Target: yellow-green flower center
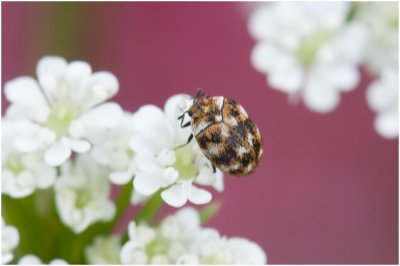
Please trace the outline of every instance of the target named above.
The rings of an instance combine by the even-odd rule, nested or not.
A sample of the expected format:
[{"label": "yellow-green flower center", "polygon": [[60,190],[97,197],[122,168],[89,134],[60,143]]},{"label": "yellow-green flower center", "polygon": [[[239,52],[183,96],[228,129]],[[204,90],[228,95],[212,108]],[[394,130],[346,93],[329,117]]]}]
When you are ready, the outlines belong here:
[{"label": "yellow-green flower center", "polygon": [[169,244],[168,241],[165,240],[160,238],[157,238],[149,243],[146,247],[146,252],[149,256],[153,256],[157,254],[162,254],[167,252]]},{"label": "yellow-green flower center", "polygon": [[78,208],[82,208],[86,206],[92,199],[92,196],[87,190],[83,189],[82,189],[77,191],[75,205]]},{"label": "yellow-green flower center", "polygon": [[330,37],[328,33],[326,32],[315,32],[311,34],[302,39],[300,44],[298,48],[297,49],[296,54],[300,62],[305,65],[309,65],[314,61],[317,54],[322,45],[326,43]]},{"label": "yellow-green flower center", "polygon": [[197,170],[196,166],[194,162],[194,153],[190,145],[186,145],[186,146],[180,148],[175,152],[176,160],[173,166],[173,167],[179,171],[179,178],[187,180],[192,178],[196,176],[197,172]]},{"label": "yellow-green flower center", "polygon": [[76,105],[69,101],[63,100],[53,103],[46,125],[48,128],[55,132],[58,137],[67,135],[69,126],[71,122],[79,116],[79,109]]},{"label": "yellow-green flower center", "polygon": [[7,160],[6,164],[6,168],[16,175],[18,175],[24,168],[24,167],[20,160],[16,157],[11,157]]}]

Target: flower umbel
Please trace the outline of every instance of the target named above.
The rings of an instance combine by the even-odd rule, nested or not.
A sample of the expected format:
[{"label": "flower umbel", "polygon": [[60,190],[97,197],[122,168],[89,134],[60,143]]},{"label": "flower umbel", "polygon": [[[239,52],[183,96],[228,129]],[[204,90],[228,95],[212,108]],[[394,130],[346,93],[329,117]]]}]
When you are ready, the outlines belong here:
[{"label": "flower umbel", "polygon": [[115,215],[115,207],[113,203],[109,198],[111,186],[107,178],[107,173],[105,169],[97,165],[93,162],[92,158],[87,155],[83,155],[73,162],[69,162],[62,167],[62,174],[55,184],[56,200],[57,210],[63,223],[72,229],[74,232],[79,233],[83,231],[92,224],[98,221],[109,221]]},{"label": "flower umbel", "polygon": [[151,227],[146,224],[141,224],[137,225],[134,221],[129,224],[129,234],[130,240],[123,245],[121,252],[121,262],[124,264],[266,264],[266,256],[263,250],[255,243],[243,238],[231,238],[221,237],[217,230],[210,228],[201,228],[199,216],[195,209],[186,207],[173,214],[168,216],[156,227]]},{"label": "flower umbel", "polygon": [[84,153],[88,151],[93,143],[99,142],[104,136],[106,129],[114,127],[118,122],[122,114],[121,108],[115,103],[101,103],[117,93],[119,85],[115,76],[108,72],[97,72],[92,74],[91,67],[84,61],[75,61],[68,64],[62,57],[47,56],[38,61],[37,70],[38,82],[30,77],[20,77],[6,83],[5,88],[5,94],[16,114],[27,123],[23,131],[17,136],[15,141],[17,149],[24,152],[32,152],[42,148],[46,149],[44,156],[45,162],[51,166],[58,166],[64,163],[70,156],[72,151],[79,153]]},{"label": "flower umbel", "polygon": [[196,183],[207,186],[212,186],[221,192],[223,189],[222,173],[218,170],[214,174],[211,164],[203,154],[195,141],[193,141],[183,146],[187,141],[190,134],[190,129],[181,127],[178,122],[177,118],[183,110],[181,105],[188,96],[178,95],[169,99],[166,103],[163,111],[157,107],[152,105],[147,105],[139,109],[133,116],[133,124],[135,132],[130,141],[130,146],[136,154],[136,158],[137,174],[134,180],[134,187],[136,191],[143,195],[149,195],[153,194],[159,190],[164,189],[161,195],[164,201],[170,205],[176,207],[182,207],[188,200],[195,204],[203,204],[208,203],[211,199],[211,193],[195,185]]},{"label": "flower umbel", "polygon": [[14,256],[12,252],[17,246],[19,242],[19,233],[17,229],[14,226],[6,225],[2,217],[2,231],[1,229],[2,235],[2,251],[1,255],[2,259],[2,264],[6,264],[13,260]]},{"label": "flower umbel", "polygon": [[346,17],[349,11],[350,3],[337,2],[317,3],[282,3],[265,3],[253,13],[249,21],[250,34],[258,41],[251,55],[251,60],[254,67],[261,72],[268,75],[268,82],[272,87],[287,93],[293,98],[302,98],[306,106],[313,111],[323,113],[332,111],[339,104],[341,92],[351,91],[359,82],[358,66],[361,62],[365,53],[364,45],[367,37],[366,27],[358,22],[346,23]]}]

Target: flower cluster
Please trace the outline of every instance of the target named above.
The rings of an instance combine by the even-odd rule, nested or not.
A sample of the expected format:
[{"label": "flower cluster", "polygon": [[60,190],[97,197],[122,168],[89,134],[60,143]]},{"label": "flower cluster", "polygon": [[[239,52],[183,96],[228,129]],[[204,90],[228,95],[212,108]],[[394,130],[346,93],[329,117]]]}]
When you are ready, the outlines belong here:
[{"label": "flower cluster", "polygon": [[14,257],[13,253],[12,252],[18,244],[19,242],[19,233],[17,229],[14,226],[6,225],[2,217],[2,240],[1,244],[2,250],[2,257],[1,264],[6,264],[10,262]]},{"label": "flower cluster", "polygon": [[152,227],[144,223],[139,223],[131,222],[129,225],[129,236],[130,240],[124,244],[121,250],[120,257],[122,264],[220,264],[266,264],[266,255],[258,245],[246,239],[237,237],[229,238],[220,235],[217,230],[210,228],[202,228],[200,225],[200,219],[198,213],[192,208],[187,207],[180,210],[176,213],[167,217],[156,227]]},{"label": "flower cluster", "polygon": [[[315,3],[285,2],[280,3],[267,3],[258,7],[251,16],[249,20],[249,31],[257,42],[251,54],[251,61],[255,69],[267,75],[268,84],[273,88],[289,94],[290,99],[297,101],[301,99],[308,108],[315,112],[325,113],[333,111],[340,103],[341,93],[350,91],[355,89],[360,79],[359,66],[364,63],[372,73],[381,76],[385,69],[390,68],[397,73],[398,69],[398,18],[397,3],[382,2],[368,3],[333,2]],[[396,123],[377,129],[378,133],[385,137],[397,137],[398,129],[393,132],[393,128],[398,128]],[[376,110],[375,106],[371,105],[372,110]],[[393,87],[396,83],[389,85]]]},{"label": "flower cluster", "polygon": [[[164,202],[173,207],[182,207],[188,202],[198,205],[208,203],[213,199],[208,187],[220,192],[224,190],[223,175],[220,170],[214,171],[211,163],[205,156],[195,141],[188,142],[191,128],[182,128],[177,118],[194,103],[189,95],[175,95],[167,100],[163,109],[153,105],[144,105],[134,113],[126,112],[116,103],[107,101],[119,91],[118,79],[108,71],[93,72],[89,64],[79,61],[68,63],[61,57],[47,56],[39,61],[37,67],[37,80],[30,77],[20,77],[5,83],[5,95],[10,104],[3,118],[2,129],[2,193],[6,199],[4,219],[20,229],[20,233],[13,227],[3,224],[2,253],[2,263],[17,262],[21,264],[41,264],[45,261],[51,264],[82,263],[103,264],[116,264],[130,262],[156,263],[169,262],[192,263],[237,262],[248,257],[233,250],[238,246],[248,247],[253,245],[265,256],[262,250],[255,244],[239,244],[245,240],[226,239],[218,236],[213,241],[232,254],[226,256],[185,249],[191,245],[201,247],[205,230],[201,230],[197,213],[193,210],[185,210],[165,219],[157,229],[145,225],[151,222],[152,213]],[[131,223],[128,230],[131,239],[122,246],[123,236],[111,236],[111,232],[130,203],[143,205],[140,213],[143,223]],[[41,252],[53,252],[45,256],[34,253],[41,248],[31,240],[42,234],[49,234]],[[120,193],[115,201],[111,200],[112,186],[121,186]],[[157,248],[171,247],[171,257],[166,257]],[[144,247],[151,242],[152,246],[145,250],[136,249],[137,245]],[[79,251],[65,251],[71,246],[77,246]],[[18,255],[14,260],[13,249],[17,250]],[[18,246],[19,238],[24,245]],[[30,223],[37,228],[29,228]]]}]

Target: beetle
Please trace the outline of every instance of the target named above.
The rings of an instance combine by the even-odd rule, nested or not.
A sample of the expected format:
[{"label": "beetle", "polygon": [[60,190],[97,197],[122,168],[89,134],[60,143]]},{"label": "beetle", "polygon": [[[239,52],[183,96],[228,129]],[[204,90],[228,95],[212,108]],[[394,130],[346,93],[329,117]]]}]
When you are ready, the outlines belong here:
[{"label": "beetle", "polygon": [[[215,173],[215,167],[230,175],[237,176],[247,175],[255,171],[259,164],[263,152],[261,135],[259,130],[250,118],[244,108],[234,100],[222,96],[214,97],[210,97],[204,93],[198,90],[193,98],[193,103],[188,110],[178,117],[182,128],[191,126],[192,132],[188,139],[188,144],[194,137],[204,154],[211,161]],[[192,119],[183,125],[186,114]]]}]

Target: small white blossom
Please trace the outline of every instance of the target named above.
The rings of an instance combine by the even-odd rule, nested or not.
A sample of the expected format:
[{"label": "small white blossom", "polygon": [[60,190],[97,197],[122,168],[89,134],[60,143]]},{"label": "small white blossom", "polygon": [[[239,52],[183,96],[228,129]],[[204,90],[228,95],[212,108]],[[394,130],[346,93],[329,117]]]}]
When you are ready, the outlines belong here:
[{"label": "small white blossom", "polygon": [[185,208],[180,210],[175,214],[166,217],[157,228],[153,228],[143,223],[138,225],[134,222],[129,223],[128,231],[130,240],[125,243],[121,251],[121,260],[122,264],[172,264],[184,253],[191,244],[194,236],[199,232],[200,226],[200,220],[196,211],[191,208]]},{"label": "small white blossom", "polygon": [[[210,228],[206,228],[201,231],[196,243],[197,254],[197,259],[200,264],[266,264],[267,260],[265,253],[257,244],[244,238],[235,237],[233,238],[221,237],[217,230]],[[192,254],[196,254],[192,250]],[[182,258],[178,259],[182,261]]]},{"label": "small white blossom", "polygon": [[367,55],[366,62],[368,69],[378,76],[383,69],[389,67],[397,67],[398,63],[399,28],[398,27],[399,19],[398,6],[398,2],[359,2],[354,4],[355,6],[355,19],[361,21],[367,25],[369,33],[369,41],[366,43],[367,47]]},{"label": "small white blossom", "polygon": [[6,264],[13,260],[14,256],[12,252],[17,246],[19,243],[19,233],[17,229],[13,226],[9,225],[6,225],[4,220],[2,217],[2,243],[1,245],[2,251],[1,255],[2,259],[2,264]]},{"label": "small white blossom", "polygon": [[174,214],[168,216],[156,227],[151,227],[145,224],[138,225],[134,222],[130,223],[128,230],[130,240],[124,244],[121,250],[121,260],[122,264],[228,264],[266,264],[266,256],[263,250],[255,243],[243,238],[231,238],[221,237],[216,229],[206,228],[201,228],[199,214],[192,208],[185,207]]},{"label": "small white blossom", "polygon": [[61,176],[57,179],[55,187],[55,197],[57,210],[63,223],[69,227],[76,233],[80,233],[92,224],[98,221],[107,221],[112,219],[115,213],[115,207],[113,203],[109,198],[111,187],[110,183],[108,182],[106,169],[98,165],[87,155],[82,155],[73,162],[69,162],[62,167],[61,172]]},{"label": "small white blossom", "polygon": [[104,71],[93,73],[89,64],[81,61],[75,61],[68,64],[62,57],[46,56],[39,61],[36,69],[38,81],[30,77],[19,77],[5,84],[5,93],[7,100],[11,102],[11,107],[15,109],[20,113],[19,117],[27,122],[22,132],[16,137],[15,144],[20,151],[29,152],[45,149],[44,160],[51,166],[58,166],[64,163],[71,155],[72,151],[79,153],[84,153],[90,150],[92,144],[97,143],[103,139],[108,130],[116,125],[122,115],[122,110],[117,103],[102,103],[117,93],[119,85],[114,75]]},{"label": "small white blossom", "polygon": [[180,105],[185,97],[182,95],[176,95],[167,101],[164,108],[164,112],[156,106],[150,105],[143,106],[133,115],[133,125],[135,132],[129,143],[130,146],[136,154],[136,160],[137,174],[134,179],[134,190],[144,196],[150,195],[161,189],[165,189],[161,194],[164,201],[168,204],[175,207],[182,207],[188,200],[195,204],[204,204],[209,202],[212,197],[211,193],[204,189],[197,187],[195,183],[207,186],[212,186],[219,191],[223,191],[223,177],[222,172],[218,170],[214,174],[211,163],[207,160],[194,139],[186,145],[188,139],[191,133],[190,128],[181,128],[177,118],[183,111]]},{"label": "small white blossom", "polygon": [[382,70],[380,77],[371,84],[369,86],[367,90],[367,101],[371,109],[377,113],[374,124],[375,129],[383,138],[397,138],[399,130],[398,110],[399,100],[398,102],[399,92],[398,70],[394,68],[386,68]]},{"label": "small white blossom", "polygon": [[[19,265],[41,265],[45,264],[41,261],[41,259],[34,255],[28,254],[30,255],[26,255],[20,258],[18,262]],[[54,259],[47,264],[52,265],[67,265],[69,264],[65,261],[61,259]]]},{"label": "small white blossom", "polygon": [[101,265],[102,264],[120,264],[119,254],[121,249],[120,238],[116,236],[99,236],[94,239],[94,242],[90,246],[86,247],[85,252],[86,259],[89,264]]},{"label": "small white blossom", "polygon": [[110,131],[110,133],[104,141],[93,147],[92,153],[96,161],[100,164],[109,167],[111,171],[108,179],[113,183],[119,185],[125,184],[132,179],[136,172],[136,169],[134,161],[134,152],[130,149],[128,144],[130,138],[133,133],[132,121],[132,114],[126,112],[116,127]]},{"label": "small white blossom", "polygon": [[358,66],[363,59],[365,53],[364,49],[367,38],[367,32],[364,24],[355,22],[345,23],[349,11],[350,3],[342,2],[281,2],[279,3],[268,3],[257,8],[250,18],[249,23],[250,34],[258,41],[252,52],[251,59],[253,66],[259,71],[267,75],[269,84],[274,88],[289,94],[292,99],[297,99],[301,98],[306,106],[313,111],[323,113],[332,111],[338,106],[341,92],[351,91],[359,82]]},{"label": "small white blossom", "polygon": [[34,153],[22,153],[16,149],[14,144],[15,136],[22,131],[26,124],[26,122],[5,118],[2,121],[2,184],[1,189],[2,193],[14,198],[19,198],[29,196],[37,189],[45,189],[53,185],[56,177],[56,172],[54,168],[49,166],[43,162],[43,152],[38,151]]}]

